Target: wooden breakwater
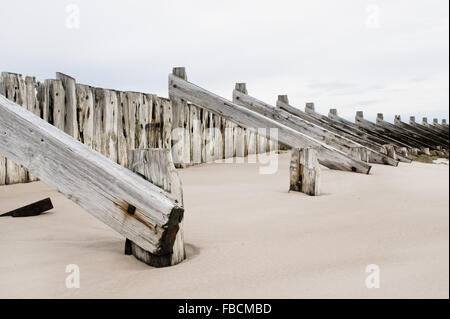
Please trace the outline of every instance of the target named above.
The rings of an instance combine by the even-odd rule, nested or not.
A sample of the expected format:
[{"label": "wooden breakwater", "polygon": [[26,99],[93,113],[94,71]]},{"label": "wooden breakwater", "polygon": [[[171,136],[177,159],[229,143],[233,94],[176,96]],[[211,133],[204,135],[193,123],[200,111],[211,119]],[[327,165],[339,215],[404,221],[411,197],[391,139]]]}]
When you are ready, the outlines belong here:
[{"label": "wooden breakwater", "polygon": [[[20,105],[54,126],[124,167],[128,166],[128,155],[130,150],[152,148],[171,148],[174,161],[176,167],[181,167],[235,157],[244,157],[251,154],[259,154],[278,149],[278,144],[265,136],[246,129],[214,113],[190,103],[173,101],[153,94],[134,92],[126,92],[89,86],[77,83],[75,79],[62,73],[56,73],[56,79],[49,79],[41,82],[32,76],[24,77],[20,74],[2,72],[0,80],[0,93],[10,100]],[[0,155],[0,185],[14,184],[35,181],[35,177],[13,161]]]}]

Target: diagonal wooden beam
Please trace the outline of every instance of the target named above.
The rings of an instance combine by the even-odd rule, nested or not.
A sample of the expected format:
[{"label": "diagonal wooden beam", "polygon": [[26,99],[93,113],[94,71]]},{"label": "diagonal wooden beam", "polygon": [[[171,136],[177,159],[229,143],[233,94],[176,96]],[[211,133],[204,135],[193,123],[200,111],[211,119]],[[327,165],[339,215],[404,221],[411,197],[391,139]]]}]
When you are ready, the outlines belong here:
[{"label": "diagonal wooden beam", "polygon": [[113,162],[15,103],[0,95],[0,154],[27,168],[32,174],[76,203],[97,218],[147,251],[158,255],[171,254],[179,224],[183,216],[184,209],[177,204],[166,192],[127,169]]},{"label": "diagonal wooden beam", "polygon": [[[344,153],[288,127],[239,105],[233,103],[175,75],[169,74],[169,96],[176,98],[192,103],[209,110],[243,127],[256,130],[260,128],[274,128],[278,129],[278,140],[287,146],[301,148],[308,147],[317,148],[320,163],[330,168],[367,174],[370,172],[371,166],[366,163],[351,158]],[[270,133],[266,131],[266,137],[270,138]]]}]

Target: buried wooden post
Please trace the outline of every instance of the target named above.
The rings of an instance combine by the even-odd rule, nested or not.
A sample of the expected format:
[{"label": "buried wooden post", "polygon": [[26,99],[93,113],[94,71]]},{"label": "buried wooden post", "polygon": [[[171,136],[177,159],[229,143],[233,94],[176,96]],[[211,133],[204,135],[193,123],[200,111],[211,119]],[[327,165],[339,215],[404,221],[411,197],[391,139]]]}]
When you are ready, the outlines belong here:
[{"label": "buried wooden post", "polygon": [[313,196],[318,196],[320,193],[319,187],[320,181],[320,169],[317,157],[317,151],[313,148],[293,148],[292,151],[290,167],[290,191],[295,191],[304,193]]},{"label": "buried wooden post", "polygon": [[[169,193],[176,203],[183,207],[183,193],[181,180],[178,173],[175,168],[170,149],[159,149],[144,149],[130,150],[128,158],[130,170],[140,175],[147,180]],[[139,260],[149,265],[156,267],[162,267],[174,265],[179,263],[185,259],[185,253],[183,233],[183,222],[179,222],[179,229],[176,235],[173,247],[173,253],[165,255],[155,255],[147,251],[127,238],[125,245],[125,254],[129,255],[133,255]]]},{"label": "buried wooden post", "polygon": [[0,153],[20,165],[26,168],[35,176],[83,208],[95,217],[144,249],[156,255],[163,256],[172,254],[175,241],[183,215],[184,209],[165,191],[105,157],[22,107],[0,95]]},{"label": "buried wooden post", "polygon": [[369,161],[370,153],[371,153],[367,148],[363,147],[351,147],[350,150],[349,154],[351,157],[364,162],[368,163]]},{"label": "buried wooden post", "polygon": [[426,147],[422,147],[424,148],[421,148],[421,152],[424,154],[428,156],[431,156],[430,149]]},{"label": "buried wooden post", "polygon": [[385,144],[387,145],[383,145],[381,152],[386,154],[387,155],[392,158],[397,159],[396,153],[394,145],[390,144]]}]

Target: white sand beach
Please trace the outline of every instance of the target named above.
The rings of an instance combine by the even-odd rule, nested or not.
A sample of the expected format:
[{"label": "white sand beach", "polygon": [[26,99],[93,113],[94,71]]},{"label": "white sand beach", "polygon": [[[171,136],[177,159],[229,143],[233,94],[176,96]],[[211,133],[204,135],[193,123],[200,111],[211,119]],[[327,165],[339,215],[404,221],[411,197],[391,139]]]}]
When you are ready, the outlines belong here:
[{"label": "white sand beach", "polygon": [[[185,206],[185,236],[188,258],[180,264],[169,268],[152,268],[123,253],[125,239],[64,197],[41,182],[0,187],[0,214],[50,196],[55,208],[44,215],[26,218],[0,217],[0,298],[275,298],[449,298],[449,166],[423,163],[401,164],[397,167],[374,165],[370,176],[322,169],[321,197],[310,197],[300,193],[289,193],[289,153],[280,155],[279,171],[272,175],[259,175],[257,164],[204,164],[179,171],[183,181]],[[65,285],[67,264],[77,264],[80,268],[81,287],[69,290]],[[365,267],[373,263],[380,267],[380,289],[367,289]]]}]

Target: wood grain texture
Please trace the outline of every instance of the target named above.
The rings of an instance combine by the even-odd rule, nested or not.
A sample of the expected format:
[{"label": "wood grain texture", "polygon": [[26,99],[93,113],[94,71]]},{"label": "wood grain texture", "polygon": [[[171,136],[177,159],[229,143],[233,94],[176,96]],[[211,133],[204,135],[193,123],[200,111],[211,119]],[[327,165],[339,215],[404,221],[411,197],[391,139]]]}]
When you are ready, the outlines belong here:
[{"label": "wood grain texture", "polygon": [[[377,132],[362,128],[356,124],[338,116],[337,113],[335,114],[329,112],[328,117],[333,123],[346,129],[350,129],[355,132],[359,136],[364,139],[375,143],[372,147],[376,150],[381,149],[383,145],[387,144],[391,144],[395,146],[397,152],[403,147],[408,147],[408,145],[384,135]],[[401,162],[407,163],[411,163],[413,161],[409,158],[397,154],[397,159]]]},{"label": "wood grain texture", "polygon": [[[277,107],[278,117],[282,117],[291,121],[291,125],[295,125],[300,130],[304,130],[317,139],[321,140],[330,145],[352,156],[356,154],[350,150],[356,147],[365,147],[370,155],[370,163],[384,164],[394,166],[398,166],[398,161],[390,158],[384,154],[379,152],[380,145],[365,138],[361,132],[355,132],[352,128],[336,125],[326,117],[314,112],[313,104],[309,104],[308,113],[302,111],[288,104],[288,97],[282,94],[277,101]],[[360,158],[357,155],[356,159]]]},{"label": "wood grain texture", "polygon": [[[352,156],[354,153],[350,150],[355,147],[364,148],[366,147],[349,139],[326,129],[320,126],[302,119],[285,111],[280,108],[276,108],[262,101],[234,89],[233,94],[233,102],[246,107],[258,113],[274,120],[291,128],[307,135],[313,138]],[[359,156],[355,158],[359,160]]]},{"label": "wood grain texture", "polygon": [[[25,82],[21,74],[2,72],[1,76],[4,96],[13,102],[27,109],[27,96]],[[28,173],[26,169],[16,163],[13,158],[9,158],[7,157],[5,161],[5,184],[9,185],[19,183],[26,183],[28,180]]]},{"label": "wood grain texture", "polygon": [[430,139],[427,137],[419,133],[414,132],[409,130],[406,130],[398,126],[388,122],[384,121],[383,115],[380,112],[379,115],[376,120],[376,124],[380,126],[390,130],[402,136],[405,136],[413,140],[417,143],[429,148],[437,150],[438,144],[435,139]]},{"label": "wood grain texture", "polygon": [[26,168],[34,175],[79,205],[94,216],[147,251],[160,255],[171,253],[179,223],[183,214],[183,209],[164,191],[123,167],[117,164],[21,107],[0,95],[0,153]]},{"label": "wood grain texture", "polygon": [[[138,150],[131,150],[129,154],[129,161],[130,169],[140,175],[153,184],[168,192],[171,197],[181,206],[183,206],[183,198],[182,183],[173,163],[170,149],[140,149]],[[158,267],[168,266],[177,264],[185,259],[184,237],[183,230],[183,222],[180,222],[178,231],[175,239],[172,253],[161,256],[156,256],[142,248],[133,242],[128,243],[130,251],[136,258],[150,265]]]},{"label": "wood grain texture", "polygon": [[59,72],[56,72],[56,79],[60,80],[62,85],[65,92],[65,116],[64,131],[76,139],[79,139],[79,130],[78,119],[77,104],[76,87],[76,83],[75,79],[69,76]]},{"label": "wood grain texture", "polygon": [[407,132],[414,133],[424,136],[428,139],[436,142],[436,145],[440,146],[444,146],[448,147],[449,141],[437,134],[433,134],[433,133],[426,130],[409,124],[402,121],[400,115],[396,115],[394,118],[394,125],[401,128]]},{"label": "wood grain texture", "polygon": [[94,94],[92,88],[89,86],[80,84],[76,84],[76,91],[77,111],[79,139],[81,142],[90,147],[93,147],[94,133]]},{"label": "wood grain texture", "polygon": [[[169,75],[169,91],[171,96],[188,101],[201,106],[243,127],[256,129],[257,128],[278,128],[278,140],[284,144],[294,148],[313,147],[318,147],[319,161],[324,165],[330,168],[367,174],[370,172],[371,165],[353,159],[340,151],[326,145],[290,128],[275,121],[265,117],[244,107],[237,105],[205,90],[193,84],[173,75]],[[266,137],[270,138],[269,132],[266,132]]]},{"label": "wood grain texture", "polygon": [[[37,99],[36,89],[37,85],[36,80],[34,77],[26,76],[25,79],[26,102],[26,107],[29,111],[34,113],[36,116],[40,116],[41,114],[39,107],[39,105]],[[28,174],[28,180],[29,182],[33,182],[38,180],[39,179],[31,174]]]},{"label": "wood grain texture", "polygon": [[311,196],[316,196],[320,195],[320,169],[317,157],[317,152],[312,148],[299,149],[295,148],[292,149],[290,167],[290,191],[295,191],[304,193]]}]

